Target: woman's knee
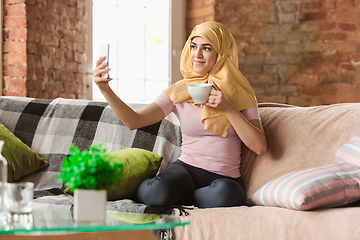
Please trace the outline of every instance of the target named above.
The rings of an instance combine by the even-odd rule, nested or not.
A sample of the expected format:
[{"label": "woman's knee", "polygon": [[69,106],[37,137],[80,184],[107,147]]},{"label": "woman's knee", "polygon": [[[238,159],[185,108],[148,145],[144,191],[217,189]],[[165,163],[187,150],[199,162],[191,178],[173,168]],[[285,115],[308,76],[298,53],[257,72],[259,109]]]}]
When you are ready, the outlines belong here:
[{"label": "woman's knee", "polygon": [[242,187],[238,183],[233,180],[229,179],[217,179],[209,186],[198,189],[194,192],[195,205],[200,208],[224,207],[239,206],[246,204],[246,195]]},{"label": "woman's knee", "polygon": [[140,185],[137,192],[137,196],[140,201],[147,205],[152,206],[169,206],[171,205],[182,204],[185,199],[189,196],[193,194],[195,188],[194,184],[190,175],[184,167],[179,165],[169,167],[165,172],[159,174],[153,178],[144,180]]},{"label": "woman's knee", "polygon": [[156,175],[154,178],[150,178],[146,179],[142,182],[138,188],[137,192],[137,196],[140,201],[147,205],[152,206],[158,206],[158,204],[161,204],[164,199],[164,194],[160,194],[158,193],[163,191],[159,189],[164,189],[162,182],[161,184],[161,179],[159,179]]}]

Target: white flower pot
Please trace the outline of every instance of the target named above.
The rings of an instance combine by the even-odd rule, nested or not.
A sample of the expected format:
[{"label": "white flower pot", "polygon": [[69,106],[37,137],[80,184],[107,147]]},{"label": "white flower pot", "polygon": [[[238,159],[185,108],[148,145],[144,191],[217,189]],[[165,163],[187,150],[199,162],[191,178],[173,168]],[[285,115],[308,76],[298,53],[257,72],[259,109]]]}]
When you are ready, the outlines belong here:
[{"label": "white flower pot", "polygon": [[106,223],[106,212],[107,194],[107,190],[95,190],[79,189],[74,190],[74,218],[75,222],[92,223]]}]

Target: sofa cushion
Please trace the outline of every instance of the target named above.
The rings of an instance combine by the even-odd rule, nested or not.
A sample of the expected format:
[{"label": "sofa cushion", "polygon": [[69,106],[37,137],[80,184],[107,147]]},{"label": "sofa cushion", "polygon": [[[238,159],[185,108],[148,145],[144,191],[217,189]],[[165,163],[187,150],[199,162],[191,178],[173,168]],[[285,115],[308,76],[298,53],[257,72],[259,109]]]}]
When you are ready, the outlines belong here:
[{"label": "sofa cushion", "polygon": [[267,183],[254,194],[249,200],[251,205],[274,206],[298,210],[307,210],[319,208],[343,206],[356,201],[360,199],[360,191],[359,187],[360,179],[360,134],[351,139],[351,141],[339,147],[336,152],[333,162],[323,166],[306,169],[286,174]]},{"label": "sofa cushion", "polygon": [[258,155],[250,151],[247,147],[243,145],[242,154],[241,172],[245,185],[248,198],[250,198],[254,193],[268,182],[283,175],[294,171],[321,166],[326,164],[332,162],[338,147],[349,141],[353,137],[360,132],[360,123],[355,119],[360,119],[360,103],[344,103],[324,106],[306,107],[297,107],[289,105],[279,104],[259,104],[259,110],[267,140],[268,148],[264,154]]},{"label": "sofa cushion", "polygon": [[124,167],[122,172],[121,181],[112,189],[108,189],[108,200],[115,200],[134,197],[139,186],[144,179],[150,178],[155,176],[159,168],[163,158],[159,155],[147,150],[136,148],[129,148],[112,152],[107,155],[113,157],[112,161],[120,162],[124,162]]},{"label": "sofa cushion", "polygon": [[2,124],[0,122],[0,140],[4,140],[4,145],[1,152],[2,156],[7,160],[8,168],[7,167],[8,182],[11,182],[19,180],[22,177],[38,170],[47,166],[48,166],[48,162],[43,159],[35,152],[31,148],[25,144],[11,132]]},{"label": "sofa cushion", "polygon": [[334,161],[334,162],[321,166],[293,172],[282,176],[271,181],[266,184],[255,193],[249,200],[250,205],[281,207],[298,210],[307,210],[321,208],[326,208],[343,206],[356,201],[360,199],[360,191],[359,187],[360,179],[360,169],[357,167],[345,161]]},{"label": "sofa cushion", "polygon": [[[111,161],[120,162],[118,163],[124,162],[124,167],[121,173],[121,181],[115,184],[114,188],[107,189],[108,196],[108,200],[118,200],[133,197],[136,193],[138,187],[144,179],[154,177],[159,169],[161,162],[163,158],[159,155],[143,149],[135,148],[129,148],[112,152],[107,154],[107,155],[111,157]],[[72,193],[71,189],[69,187],[65,189],[65,193]]]}]

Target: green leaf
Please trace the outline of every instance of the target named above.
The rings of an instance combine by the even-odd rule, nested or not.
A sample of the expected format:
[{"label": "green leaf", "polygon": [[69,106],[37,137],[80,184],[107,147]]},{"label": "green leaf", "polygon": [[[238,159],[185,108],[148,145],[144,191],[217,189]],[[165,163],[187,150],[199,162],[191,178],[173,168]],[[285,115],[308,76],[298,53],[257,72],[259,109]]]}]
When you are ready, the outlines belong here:
[{"label": "green leaf", "polygon": [[111,161],[111,157],[106,156],[106,149],[102,147],[102,143],[90,146],[89,151],[85,150],[81,152],[74,144],[71,144],[68,158],[64,158],[61,168],[61,173],[57,174],[56,176],[60,182],[64,182],[65,186],[69,186],[73,192],[76,189],[108,189],[113,187],[116,182],[121,180],[121,171],[124,167],[124,163],[115,163]]}]

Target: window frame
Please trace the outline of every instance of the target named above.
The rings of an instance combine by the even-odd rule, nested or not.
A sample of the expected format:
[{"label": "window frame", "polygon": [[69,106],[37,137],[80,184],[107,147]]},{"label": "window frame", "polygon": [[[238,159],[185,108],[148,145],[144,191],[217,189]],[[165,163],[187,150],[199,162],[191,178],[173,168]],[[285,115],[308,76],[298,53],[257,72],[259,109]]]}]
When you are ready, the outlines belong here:
[{"label": "window frame", "polygon": [[171,84],[172,84],[182,79],[182,76],[180,70],[180,58],[185,41],[186,37],[186,0],[171,0],[171,64]]},{"label": "window frame", "polygon": [[[4,42],[1,43],[3,44],[0,44],[0,53],[2,57],[0,67],[0,80],[1,78],[0,85],[0,96],[3,96],[3,84],[4,80],[3,75],[3,46]],[[2,39],[2,41],[4,41],[3,36],[3,26],[4,16],[3,1],[0,1],[0,9],[1,7],[0,16],[0,30],[1,28],[0,35],[0,39]]]},{"label": "window frame", "polygon": [[92,1],[87,1],[85,12],[87,13],[87,43],[86,54],[87,58],[86,69],[86,74],[85,78],[86,84],[86,97],[89,101],[93,99],[92,93],[93,95],[93,79],[92,75],[93,67],[93,63],[92,54],[93,56],[92,46],[93,40],[92,42],[93,37],[92,22],[92,15],[93,15],[92,11],[93,1],[91,0]]}]

